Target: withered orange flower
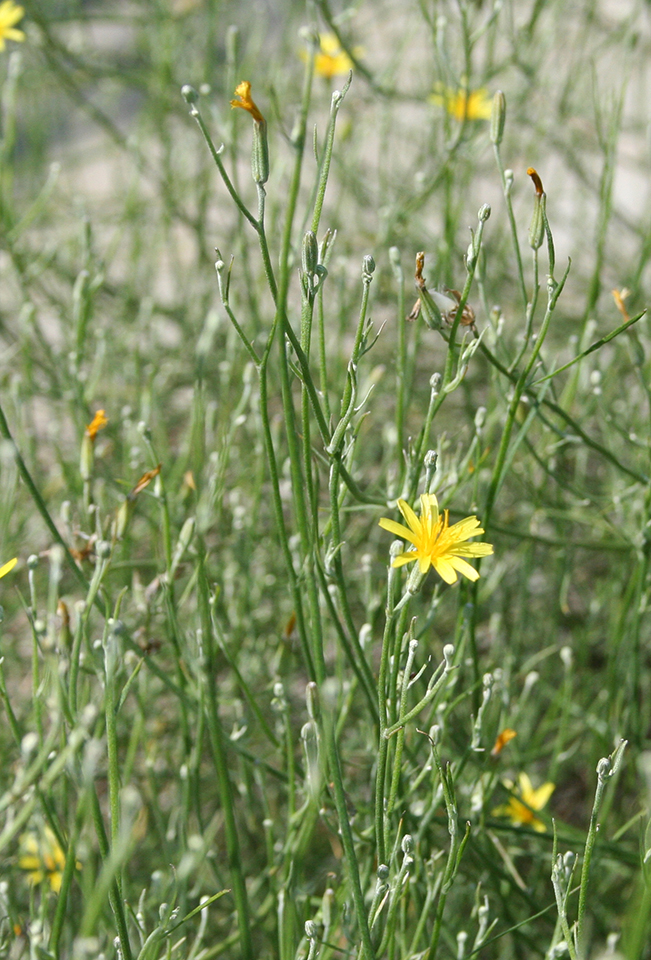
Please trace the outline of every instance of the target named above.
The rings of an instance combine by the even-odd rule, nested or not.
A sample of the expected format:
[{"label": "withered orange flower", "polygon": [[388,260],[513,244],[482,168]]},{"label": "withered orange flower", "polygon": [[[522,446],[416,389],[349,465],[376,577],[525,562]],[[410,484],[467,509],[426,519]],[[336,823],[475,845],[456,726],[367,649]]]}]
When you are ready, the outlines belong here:
[{"label": "withered orange flower", "polygon": [[533,181],[536,193],[540,197],[544,192],[543,185],[540,177],[535,168],[529,167],[527,170],[527,175],[529,175]]},{"label": "withered orange flower", "polygon": [[517,732],[515,730],[508,728],[504,728],[499,734],[491,751],[491,757],[495,758],[500,754],[503,749],[511,740],[517,736]]},{"label": "withered orange flower", "polygon": [[86,428],[86,432],[91,441],[94,441],[99,431],[107,426],[108,420],[105,415],[105,411],[101,409],[95,413],[92,421]]},{"label": "withered orange flower", "polygon": [[252,84],[248,81],[241,81],[236,88],[235,93],[237,98],[230,101],[231,107],[236,108],[241,108],[250,113],[254,121],[258,123],[265,123],[264,118],[259,109],[253,100],[250,93]]}]

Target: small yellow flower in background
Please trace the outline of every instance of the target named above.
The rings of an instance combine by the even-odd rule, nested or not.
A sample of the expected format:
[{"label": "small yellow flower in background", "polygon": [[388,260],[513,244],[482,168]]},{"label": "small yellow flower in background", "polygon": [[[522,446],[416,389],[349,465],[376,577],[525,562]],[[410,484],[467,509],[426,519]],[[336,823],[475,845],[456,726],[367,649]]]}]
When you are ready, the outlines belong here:
[{"label": "small yellow flower in background", "polygon": [[29,882],[35,885],[47,880],[52,891],[58,894],[60,890],[65,862],[65,855],[50,827],[45,826],[41,834],[32,831],[22,834],[20,838],[20,846],[21,854],[18,861],[19,868],[27,872]]},{"label": "small yellow flower in background", "polygon": [[436,83],[434,93],[428,98],[430,102],[445,108],[450,115],[460,122],[465,119],[474,120],[490,119],[492,111],[492,99],[487,89],[481,88],[474,90],[455,89],[445,86],[441,83]]},{"label": "small yellow flower in background", "polygon": [[0,51],[4,50],[6,45],[4,40],[8,39],[18,42],[23,42],[26,38],[23,31],[15,28],[15,24],[22,19],[24,12],[24,8],[15,4],[12,0],[4,0],[0,4]]},{"label": "small yellow flower in background", "polygon": [[[536,832],[546,832],[546,825],[535,816],[535,812],[542,810],[546,805],[556,786],[549,781],[535,790],[527,774],[521,772],[518,777],[518,796],[511,796],[508,804],[497,807],[492,812],[492,816],[508,816],[513,824],[531,826]],[[505,786],[512,791],[516,786],[510,781],[505,781]]]},{"label": "small yellow flower in background", "polygon": [[13,559],[9,561],[0,567],[0,578],[4,577],[7,574],[14,568],[17,562],[17,558],[13,558]]},{"label": "small yellow flower in background", "polygon": [[102,409],[96,412],[91,423],[87,426],[86,431],[89,438],[93,441],[95,440],[97,433],[107,425],[108,421],[105,415],[105,411]]},{"label": "small yellow flower in background", "polygon": [[251,96],[251,83],[248,81],[241,81],[235,89],[235,94],[238,99],[234,99],[230,101],[231,107],[236,108],[241,108],[250,113],[254,121],[258,123],[265,123],[264,118]]},{"label": "small yellow flower in background", "polygon": [[[314,67],[316,74],[329,79],[338,76],[346,76],[353,67],[353,63],[349,56],[342,48],[335,34],[331,33],[319,34],[319,49],[315,56]],[[352,50],[354,57],[359,58],[364,54],[364,47],[356,46]],[[306,60],[308,55],[301,50],[301,59]]]},{"label": "small yellow flower in background", "polygon": [[433,494],[422,494],[420,498],[421,504],[420,520],[406,501],[399,499],[397,505],[409,527],[383,517],[378,523],[382,528],[413,544],[413,548],[404,552],[394,559],[392,566],[398,567],[418,559],[421,574],[426,574],[431,565],[446,583],[451,584],[457,582],[457,573],[461,573],[470,580],[476,581],[480,574],[462,558],[484,557],[493,553],[493,546],[487,543],[466,543],[471,537],[485,533],[476,516],[468,517],[449,527],[449,511],[439,514],[437,497]]}]

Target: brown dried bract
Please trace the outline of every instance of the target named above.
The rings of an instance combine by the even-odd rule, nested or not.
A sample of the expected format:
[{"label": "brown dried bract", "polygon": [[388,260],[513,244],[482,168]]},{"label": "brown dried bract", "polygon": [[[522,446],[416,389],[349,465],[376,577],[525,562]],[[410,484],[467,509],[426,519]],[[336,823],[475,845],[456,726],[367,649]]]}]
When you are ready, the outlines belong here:
[{"label": "brown dried bract", "polygon": [[426,286],[426,281],[422,274],[424,266],[425,255],[424,252],[418,252],[416,256],[415,281],[417,286],[423,290]]},{"label": "brown dried bract", "polygon": [[158,463],[157,467],[144,473],[130,493],[128,495],[127,499],[132,500],[145,488],[149,485],[149,484],[161,471],[162,464]]},{"label": "brown dried bract", "polygon": [[421,300],[422,299],[418,298],[409,314],[407,315],[406,320],[412,322],[418,319],[421,311]]},{"label": "brown dried bract", "polygon": [[[460,323],[465,326],[473,326],[475,319],[475,312],[471,305],[466,303],[464,306],[460,319]],[[446,292],[452,295],[459,305],[461,299],[461,293],[456,290],[446,288]],[[451,323],[454,321],[457,312],[457,308],[452,308],[445,316],[446,320]]]}]

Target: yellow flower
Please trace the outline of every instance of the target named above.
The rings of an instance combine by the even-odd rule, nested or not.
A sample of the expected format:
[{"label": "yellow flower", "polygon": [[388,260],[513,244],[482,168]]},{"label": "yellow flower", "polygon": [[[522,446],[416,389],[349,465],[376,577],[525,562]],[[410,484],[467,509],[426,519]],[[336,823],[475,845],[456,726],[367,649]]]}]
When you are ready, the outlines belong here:
[{"label": "yellow flower", "polygon": [[99,409],[95,414],[92,421],[86,428],[86,432],[91,441],[94,441],[98,432],[106,426],[108,422],[103,409]]},{"label": "yellow flower", "polygon": [[240,99],[234,99],[230,101],[231,107],[236,108],[241,108],[250,113],[254,121],[258,123],[264,123],[264,118],[250,95],[251,85],[250,81],[241,81],[235,89],[235,94]]},{"label": "yellow flower", "polygon": [[434,92],[429,98],[430,102],[445,108],[449,114],[459,121],[466,119],[475,120],[490,119],[492,110],[492,100],[488,91],[484,87],[470,91],[462,88],[456,89],[444,86],[440,83],[436,83]]},{"label": "yellow flower", "polygon": [[432,565],[446,583],[451,584],[457,582],[457,573],[461,573],[471,581],[479,579],[479,574],[463,557],[483,557],[493,553],[493,546],[487,543],[466,543],[471,537],[484,533],[476,516],[468,517],[450,527],[448,510],[440,515],[435,494],[424,494],[420,496],[421,506],[420,520],[406,501],[399,499],[397,505],[409,527],[383,517],[378,523],[381,527],[410,542],[414,546],[394,559],[392,566],[397,567],[418,559],[421,574],[425,574]]},{"label": "yellow flower", "polygon": [[[347,53],[342,49],[336,36],[331,33],[319,34],[319,50],[315,56],[314,69],[317,74],[328,79],[339,76],[346,76],[353,67],[353,63]],[[365,51],[361,46],[355,46],[352,51],[354,56],[359,59]],[[308,58],[303,50],[301,54],[302,60]]]},{"label": "yellow flower", "polygon": [[17,558],[13,558],[13,559],[9,561],[0,567],[0,578],[4,577],[7,574],[14,568],[17,562]]},{"label": "yellow flower", "polygon": [[[518,796],[514,795],[510,797],[508,804],[495,808],[492,812],[492,816],[508,816],[514,824],[531,826],[536,832],[546,832],[546,825],[535,816],[535,812],[542,810],[547,803],[555,788],[554,783],[548,782],[534,790],[527,774],[521,772],[518,777]],[[506,780],[505,785],[508,789],[513,790],[515,786],[512,782]]]},{"label": "yellow flower", "polygon": [[22,834],[20,838],[21,855],[18,861],[18,866],[27,872],[29,883],[36,885],[47,879],[53,892],[58,893],[60,890],[65,862],[65,855],[50,827],[45,826],[43,832],[39,835],[32,831]]},{"label": "yellow flower", "polygon": [[24,12],[24,8],[15,4],[12,0],[4,0],[0,4],[0,51],[5,50],[5,39],[21,42],[26,39],[24,32],[15,28],[15,24],[22,19]]}]

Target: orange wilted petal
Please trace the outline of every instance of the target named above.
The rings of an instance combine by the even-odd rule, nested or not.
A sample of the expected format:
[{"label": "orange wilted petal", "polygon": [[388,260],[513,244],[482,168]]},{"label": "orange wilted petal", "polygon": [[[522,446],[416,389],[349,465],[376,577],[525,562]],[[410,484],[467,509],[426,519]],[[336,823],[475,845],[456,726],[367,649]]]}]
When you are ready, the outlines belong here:
[{"label": "orange wilted petal", "polygon": [[493,748],[491,751],[491,756],[496,757],[500,754],[502,750],[511,740],[517,736],[517,733],[514,729],[506,728],[501,731],[497,737]]},{"label": "orange wilted petal", "polygon": [[264,118],[250,95],[251,85],[250,81],[241,81],[235,89],[235,93],[237,98],[230,101],[231,107],[236,108],[241,108],[250,113],[254,121],[258,123],[264,123]]},{"label": "orange wilted petal", "polygon": [[160,462],[157,467],[144,473],[129,494],[127,499],[132,500],[145,488],[149,485],[149,484],[161,471],[161,466]]},{"label": "orange wilted petal", "polygon": [[527,168],[527,173],[531,178],[534,184],[535,189],[537,196],[541,196],[544,192],[543,185],[540,177],[536,170],[532,167]]},{"label": "orange wilted petal", "polygon": [[92,441],[94,441],[98,432],[106,426],[108,422],[103,409],[99,409],[95,414],[91,422],[86,429],[87,434]]}]

